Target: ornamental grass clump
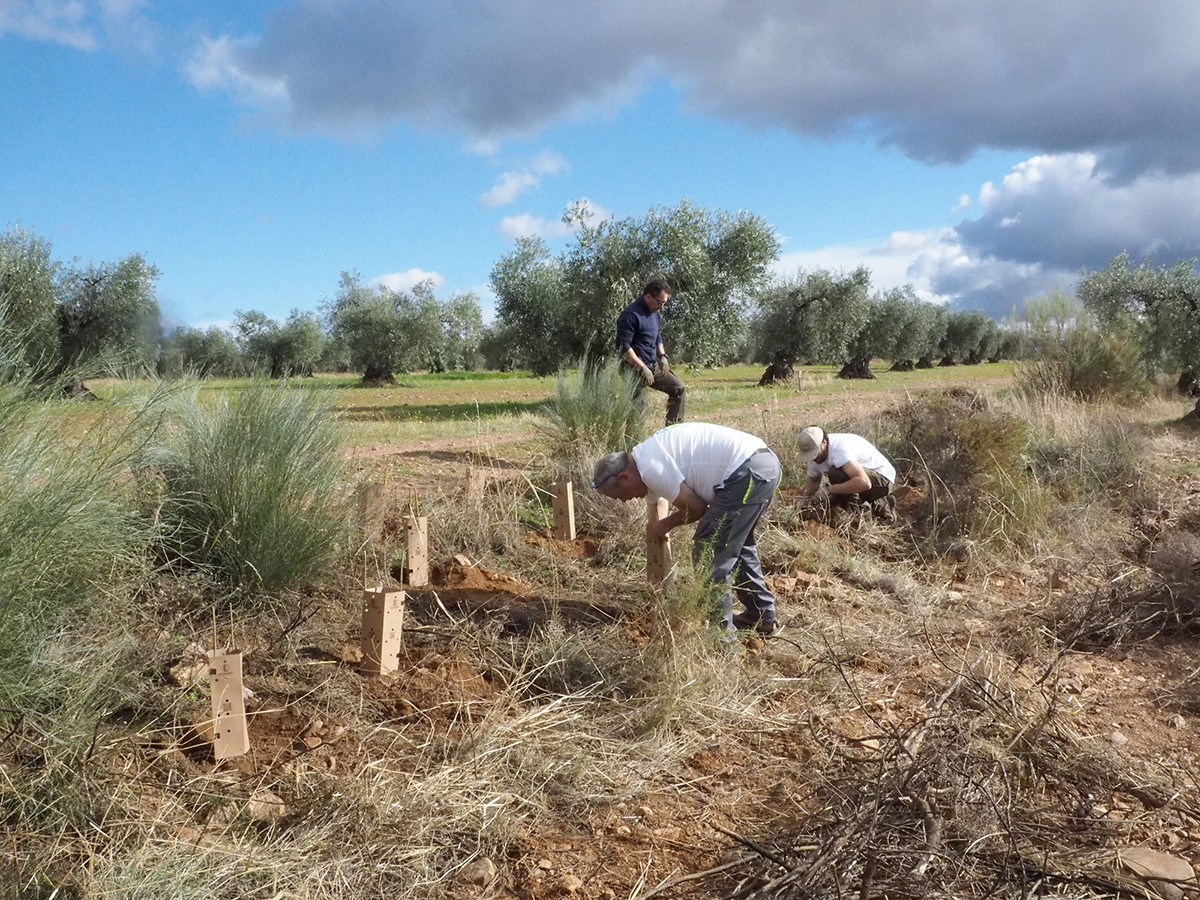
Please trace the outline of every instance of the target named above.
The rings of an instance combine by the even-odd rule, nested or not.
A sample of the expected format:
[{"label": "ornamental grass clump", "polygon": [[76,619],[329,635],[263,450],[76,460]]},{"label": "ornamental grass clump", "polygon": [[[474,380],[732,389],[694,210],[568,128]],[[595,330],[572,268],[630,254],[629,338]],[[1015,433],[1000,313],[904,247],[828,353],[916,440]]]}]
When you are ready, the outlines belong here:
[{"label": "ornamental grass clump", "polygon": [[224,392],[205,403],[196,390],[180,395],[172,406],[160,435],[145,455],[145,469],[163,532],[163,545],[170,559],[209,569],[238,588],[269,592],[303,584],[321,575],[343,546],[349,522],[342,499],[336,429],[328,405],[310,392],[292,387],[254,383],[242,390]]},{"label": "ornamental grass clump", "polygon": [[133,443],[127,415],[102,416],[88,426],[85,440],[75,433],[75,422],[63,404],[35,401],[21,384],[0,384],[0,622],[0,707],[11,707],[28,698],[32,659],[72,612],[92,604],[140,560],[150,530],[133,507],[124,503],[122,483]]},{"label": "ornamental grass clump", "polygon": [[556,459],[565,462],[591,459],[594,455],[629,449],[645,436],[645,405],[641,396],[635,396],[636,382],[621,368],[619,359],[590,359],[584,358],[574,372],[560,371],[556,380],[556,394],[553,400],[542,408],[539,430],[547,440],[549,453]]}]

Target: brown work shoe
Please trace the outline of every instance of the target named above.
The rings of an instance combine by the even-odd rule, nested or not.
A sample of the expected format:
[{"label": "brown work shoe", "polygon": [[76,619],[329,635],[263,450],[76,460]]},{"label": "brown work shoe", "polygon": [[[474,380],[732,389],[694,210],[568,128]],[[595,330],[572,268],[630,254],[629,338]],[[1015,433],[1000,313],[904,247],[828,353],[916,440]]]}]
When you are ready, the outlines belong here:
[{"label": "brown work shoe", "polygon": [[755,614],[748,612],[742,612],[732,616],[732,621],[735,627],[740,630],[755,630],[762,636],[769,637],[778,633],[781,629],[776,619],[764,619]]}]

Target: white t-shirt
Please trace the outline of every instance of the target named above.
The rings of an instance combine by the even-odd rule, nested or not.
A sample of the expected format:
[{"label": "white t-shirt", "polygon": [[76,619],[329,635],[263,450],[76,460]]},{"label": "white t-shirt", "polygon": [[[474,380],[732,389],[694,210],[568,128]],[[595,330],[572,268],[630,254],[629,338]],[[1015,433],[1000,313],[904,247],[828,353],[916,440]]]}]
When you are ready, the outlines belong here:
[{"label": "white t-shirt", "polygon": [[685,484],[708,504],[713,501],[715,489],[755,452],[767,446],[756,436],[724,426],[709,423],[689,422],[663,428],[633,448],[631,453],[651,498],[663,498],[673,502],[678,496],[680,485]]},{"label": "white t-shirt", "polygon": [[874,470],[891,482],[895,483],[896,473],[894,467],[873,444],[857,434],[844,433],[842,434],[826,434],[829,444],[828,453],[825,461],[819,464],[814,461],[808,463],[808,475],[813,478],[819,478],[833,468],[840,468],[850,461],[855,461],[864,469]]}]

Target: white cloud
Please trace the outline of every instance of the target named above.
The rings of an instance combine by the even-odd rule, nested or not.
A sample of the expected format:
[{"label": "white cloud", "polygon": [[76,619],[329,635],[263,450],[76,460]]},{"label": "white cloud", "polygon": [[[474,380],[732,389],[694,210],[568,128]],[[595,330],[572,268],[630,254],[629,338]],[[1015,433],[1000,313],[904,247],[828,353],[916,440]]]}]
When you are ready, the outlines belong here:
[{"label": "white cloud", "polygon": [[527,213],[504,217],[498,227],[500,234],[512,240],[524,237],[540,237],[547,240],[551,240],[565,237],[577,231],[577,224],[563,220],[576,211],[585,210],[588,224],[603,222],[612,218],[612,211],[594,204],[587,198],[581,198],[569,205],[566,213],[557,220],[553,220]]},{"label": "white cloud", "polygon": [[147,0],[0,0],[0,36],[10,32],[26,39],[60,44],[79,50],[90,52],[106,47],[138,55],[152,54],[158,44],[158,29],[142,12],[147,5]]},{"label": "white cloud", "polygon": [[254,106],[276,105],[286,102],[288,98],[286,83],[280,78],[268,78],[248,73],[238,63],[241,46],[231,38],[222,37],[214,39],[204,37],[184,66],[184,71],[192,85],[201,90],[215,90],[229,92],[240,102]]},{"label": "white cloud", "polygon": [[545,150],[536,155],[526,168],[505,172],[489,190],[479,197],[479,201],[482,206],[490,208],[510,204],[527,191],[540,186],[544,178],[561,174],[567,167],[566,159],[553,151]]},{"label": "white cloud", "polygon": [[62,44],[79,50],[92,51],[98,46],[95,24],[90,16],[87,4],[73,0],[0,0],[0,35],[10,32],[27,39]]},{"label": "white cloud", "polygon": [[376,277],[369,282],[369,286],[374,288],[385,287],[398,293],[408,291],[424,281],[432,282],[435,288],[443,285],[446,280],[441,274],[416,268],[412,268],[405,271],[386,274]]},{"label": "white cloud", "polygon": [[541,237],[547,239],[552,239],[564,237],[572,233],[574,229],[560,219],[553,220],[527,213],[503,217],[498,227],[502,236],[515,240],[524,237]]}]

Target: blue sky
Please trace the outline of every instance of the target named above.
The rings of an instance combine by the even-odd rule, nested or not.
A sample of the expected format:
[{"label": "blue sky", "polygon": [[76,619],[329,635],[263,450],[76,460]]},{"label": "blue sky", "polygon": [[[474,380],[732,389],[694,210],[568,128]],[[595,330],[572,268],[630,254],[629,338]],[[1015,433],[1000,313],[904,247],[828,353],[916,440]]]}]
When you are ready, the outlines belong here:
[{"label": "blue sky", "polygon": [[1120,251],[1161,265],[1200,256],[1200,6],[1187,0],[1142,4],[1102,0],[980,2],[864,0],[851,4],[769,0],[612,0],[564,4],[526,0],[277,0],[271,3],[157,3],[146,0],[0,0],[0,227],[31,227],[63,261],[113,261],[136,251],[160,269],[159,301],[170,320],[197,326],[230,322],[237,310],[259,310],[282,320],[292,309],[315,310],[336,292],[342,270],[400,288],[431,277],[441,297],[473,289],[489,310],[488,274],[520,234],[542,234],[556,251],[568,243],[559,218],[571,203],[585,198],[597,216],[635,217],[682,202],[761,215],[783,241],[778,270],[871,268],[876,289],[911,283],[928,299],[1005,316],[1027,296],[1073,286],[1081,269],[1101,267]]}]

